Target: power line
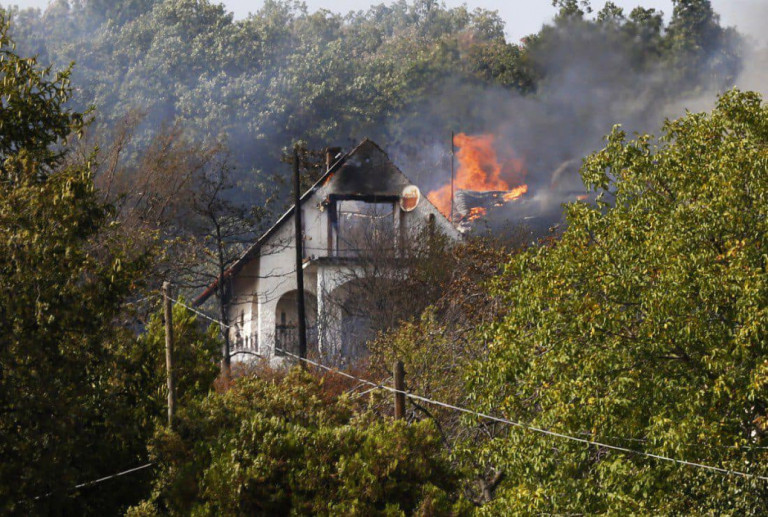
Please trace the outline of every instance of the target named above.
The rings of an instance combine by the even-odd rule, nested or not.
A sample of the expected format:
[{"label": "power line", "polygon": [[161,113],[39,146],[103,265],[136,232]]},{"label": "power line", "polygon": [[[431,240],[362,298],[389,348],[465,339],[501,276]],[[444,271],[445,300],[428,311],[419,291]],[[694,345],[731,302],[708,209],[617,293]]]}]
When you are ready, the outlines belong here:
[{"label": "power line", "polygon": [[151,462],[144,465],[104,477],[77,485],[70,490],[78,489],[86,487],[95,485],[108,480],[130,474],[139,471],[143,470],[150,467],[155,463]]},{"label": "power line", "polygon": [[[286,350],[274,348],[286,355],[307,363],[327,371],[368,385],[376,389],[381,389],[400,394],[412,399],[489,420],[513,426],[528,431],[588,445],[655,459],[702,469],[723,474],[743,477],[748,479],[753,478],[768,481],[768,476],[764,476],[688,461],[614,445],[608,444],[553,431],[495,416],[420,396],[409,392],[373,382],[322,364],[307,358],[303,358]],[[225,326],[230,327],[202,313],[195,311],[210,320]],[[194,311],[194,310],[182,303],[182,305]]]},{"label": "power line", "polygon": [[186,304],[182,302],[171,297],[169,297],[170,300],[203,317],[226,328],[230,328],[233,326],[224,323]]},{"label": "power line", "polygon": [[153,299],[159,296],[159,294],[152,294],[131,302],[124,303],[123,305],[126,306],[130,306],[137,305],[145,301]]},{"label": "power line", "polygon": [[[155,465],[154,461],[146,464],[120,472],[76,485],[67,489],[66,492],[70,492],[82,488],[88,487],[119,477],[143,470]],[[43,495],[35,497],[31,500],[36,501],[49,497],[54,493],[53,491]]]},{"label": "power line", "polygon": [[280,350],[285,354],[330,372],[367,384],[375,389],[383,389],[395,393],[400,393],[409,398],[456,411],[520,428],[529,431],[585,444],[590,446],[601,447],[630,454],[638,455],[674,463],[703,469],[724,474],[740,476],[746,478],[753,478],[768,481],[768,476],[764,476],[683,460],[627,448],[590,440],[548,430],[503,418],[494,416],[424,397],[388,386],[375,383],[324,365],[306,358],[302,358],[285,350]]},{"label": "power line", "polygon": [[[705,444],[683,443],[682,445],[693,447],[702,447],[719,448],[743,450],[768,450],[768,446],[733,445],[709,444]],[[604,436],[601,438],[606,439],[621,440],[625,441],[645,444],[649,442],[650,440],[646,438],[629,438],[614,436]],[[580,432],[576,434],[584,436],[592,436],[592,433]]]}]

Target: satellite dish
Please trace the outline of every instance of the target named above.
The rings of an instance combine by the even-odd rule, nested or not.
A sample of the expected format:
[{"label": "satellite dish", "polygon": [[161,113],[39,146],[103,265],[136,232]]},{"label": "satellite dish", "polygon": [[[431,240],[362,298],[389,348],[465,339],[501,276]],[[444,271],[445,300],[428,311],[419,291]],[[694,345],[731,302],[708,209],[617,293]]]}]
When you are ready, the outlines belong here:
[{"label": "satellite dish", "polygon": [[402,211],[407,212],[413,211],[417,206],[421,198],[420,190],[417,186],[413,185],[409,185],[404,187],[400,197],[400,206]]}]

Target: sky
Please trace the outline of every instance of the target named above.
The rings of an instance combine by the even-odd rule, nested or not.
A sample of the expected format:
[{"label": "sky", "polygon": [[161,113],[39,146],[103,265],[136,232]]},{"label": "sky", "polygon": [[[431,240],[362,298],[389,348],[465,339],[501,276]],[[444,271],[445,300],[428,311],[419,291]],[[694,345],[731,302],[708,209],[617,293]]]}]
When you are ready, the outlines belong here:
[{"label": "sky", "polygon": [[[551,0],[443,0],[450,7],[466,4],[471,10],[478,7],[497,11],[505,22],[508,38],[514,42],[527,35],[538,31],[542,25],[552,18],[555,12]],[[721,14],[723,25],[737,26],[741,31],[750,35],[763,44],[768,44],[768,35],[762,26],[768,16],[768,0],[711,0],[714,10]],[[323,8],[336,12],[365,9],[371,5],[383,3],[392,3],[390,0],[314,0],[305,0],[310,12]],[[613,0],[618,6],[624,8],[627,14],[637,5],[661,10],[668,16],[672,11],[672,0]],[[243,18],[259,9],[263,2],[258,0],[224,0],[227,9],[234,13],[236,18]],[[34,7],[43,8],[49,4],[50,0],[0,0],[0,5],[17,5],[21,7]],[[605,2],[601,0],[592,0],[593,7],[600,8]]]}]

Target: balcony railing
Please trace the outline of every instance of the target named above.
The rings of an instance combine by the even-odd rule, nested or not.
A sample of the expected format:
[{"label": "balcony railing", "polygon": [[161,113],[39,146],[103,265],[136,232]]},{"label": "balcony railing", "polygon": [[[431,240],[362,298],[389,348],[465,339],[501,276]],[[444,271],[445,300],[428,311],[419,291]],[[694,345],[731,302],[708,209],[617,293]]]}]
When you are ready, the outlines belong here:
[{"label": "balcony railing", "polygon": [[242,355],[245,359],[249,356],[258,356],[259,352],[259,345],[258,334],[254,334],[250,335],[239,335],[231,342],[231,355]]},{"label": "balcony railing", "polygon": [[[298,327],[292,326],[285,326],[277,325],[275,332],[275,356],[287,356],[286,351],[290,354],[298,355],[299,351]],[[316,326],[310,326],[306,328],[308,352],[317,351],[318,335]]]}]

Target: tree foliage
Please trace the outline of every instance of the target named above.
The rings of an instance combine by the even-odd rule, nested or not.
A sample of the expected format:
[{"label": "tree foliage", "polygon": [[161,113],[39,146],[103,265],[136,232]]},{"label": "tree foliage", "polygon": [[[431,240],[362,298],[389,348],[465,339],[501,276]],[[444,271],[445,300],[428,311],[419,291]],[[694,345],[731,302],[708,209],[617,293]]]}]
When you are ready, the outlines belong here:
[{"label": "tree foliage", "polygon": [[[105,193],[96,190],[94,178],[96,152],[85,151],[79,158],[74,133],[83,131],[83,116],[66,108],[71,92],[66,73],[56,74],[14,54],[5,18],[0,18],[0,74],[3,99],[0,128],[2,166],[0,172],[0,227],[3,236],[0,249],[0,451],[4,460],[0,469],[0,507],[4,513],[113,514],[147,493],[147,473],[138,474],[131,483],[111,487],[109,491],[89,489],[71,490],[76,485],[146,461],[146,444],[165,412],[164,330],[159,316],[150,320],[144,334],[136,339],[137,313],[123,304],[147,282],[145,277],[156,256],[151,241],[138,246],[133,234],[114,221],[115,207],[102,201]],[[217,372],[218,340],[200,331],[195,317],[180,306],[174,309],[180,404],[207,393]]]},{"label": "tree foliage", "polygon": [[[271,195],[248,187],[268,182],[276,171],[288,175],[289,169],[280,165],[281,149],[301,139],[311,148],[343,145],[367,135],[397,151],[399,162],[424,163],[424,148],[438,145],[454,129],[486,131],[494,118],[483,105],[484,97],[517,98],[518,94],[533,96],[548,105],[558,99],[547,88],[565,82],[579,75],[587,89],[595,76],[619,97],[588,104],[588,110],[611,110],[610,103],[635,101],[641,95],[653,107],[656,100],[670,102],[696,90],[731,85],[740,65],[738,35],[723,28],[707,0],[678,1],[667,27],[659,11],[639,7],[627,15],[610,2],[595,14],[581,2],[558,2],[560,13],[553,23],[520,43],[506,41],[503,22],[495,12],[464,7],[449,8],[434,0],[401,1],[343,15],[325,10],[311,12],[301,3],[269,1],[246,19],[234,20],[224,7],[209,0],[136,0],[71,2],[60,0],[43,12],[17,11],[14,31],[26,54],[39,54],[41,60],[63,67],[76,60],[72,78],[81,93],[75,104],[80,110],[95,105],[101,126],[113,126],[133,109],[142,108],[148,115],[139,133],[145,144],[163,123],[181,123],[196,141],[224,138],[232,150],[241,188],[259,198]],[[603,127],[587,133],[595,139],[604,133]],[[569,91],[578,91],[579,84],[561,84]]]},{"label": "tree foliage", "polygon": [[[52,74],[51,68],[40,69],[35,58],[23,58],[14,53],[15,45],[10,36],[8,15],[0,9],[0,106],[3,115],[0,119],[0,171],[6,181],[15,179],[10,170],[21,168],[20,161],[31,159],[41,168],[52,167],[61,159],[61,154],[56,152],[53,145],[60,143],[72,133],[83,129],[83,115],[66,108],[66,104],[70,99],[70,69]],[[19,175],[24,175],[24,171],[17,171]]]},{"label": "tree foliage", "polygon": [[[101,202],[94,188],[92,167],[68,165],[64,160],[68,149],[64,139],[82,127],[82,115],[64,108],[71,94],[66,73],[53,75],[37,66],[34,59],[21,59],[13,53],[5,16],[0,14],[0,76],[2,85],[0,195],[0,331],[0,453],[4,459],[0,468],[0,506],[5,512],[52,511],[66,507],[66,490],[104,467],[95,450],[101,450],[102,439],[117,448],[125,443],[102,434],[107,426],[102,409],[107,402],[104,383],[111,377],[114,354],[108,343],[118,334],[114,323],[123,300],[141,283],[141,273],[149,258],[148,253],[133,253],[128,242],[121,242],[106,223],[109,207]],[[46,495],[40,502],[32,498]]]},{"label": "tree foliage", "polygon": [[[393,363],[397,360],[404,362],[407,390],[446,403],[461,406],[471,405],[463,378],[470,365],[488,355],[488,339],[477,331],[500,319],[504,313],[504,297],[489,291],[488,282],[500,274],[511,250],[520,247],[520,243],[478,238],[454,247],[439,261],[426,262],[421,268],[435,283],[433,289],[440,295],[424,296],[430,305],[388,332],[379,334],[368,346],[371,352],[370,367],[382,377],[391,376]],[[453,469],[460,473],[462,494],[479,505],[489,501],[503,474],[486,455],[481,454],[483,442],[506,431],[503,426],[488,426],[487,422],[465,421],[461,414],[451,409],[433,406],[409,399],[409,417],[417,420],[428,419],[436,423],[445,447],[449,451]],[[438,274],[430,274],[430,266],[444,269]]]},{"label": "tree foliage", "polygon": [[[535,249],[512,260],[497,290],[508,302],[507,316],[492,328],[491,354],[468,379],[484,410],[556,432],[765,477],[766,465],[768,275],[766,269],[768,186],[768,111],[758,95],[733,91],[723,96],[712,114],[691,114],[666,124],[658,142],[646,134],[630,141],[618,127],[611,134],[604,149],[587,158],[582,170],[584,181],[601,195],[596,206],[578,202],[567,207],[569,228],[555,246]],[[510,508],[523,512],[580,513],[713,513],[758,514],[763,512],[768,488],[763,480],[724,475],[513,429],[508,437],[491,443],[488,450],[509,475],[487,513]]]},{"label": "tree foliage", "polygon": [[[212,324],[206,331],[202,331],[197,316],[180,304],[174,304],[173,311],[174,357],[177,404],[183,407],[208,394],[211,389],[219,371],[220,343],[218,327]],[[137,390],[135,394],[138,399],[152,399],[152,416],[164,414],[167,396],[165,354],[165,330],[162,312],[158,311],[152,315],[144,331],[126,353],[131,363],[124,365],[123,371],[136,375],[140,373],[146,378],[136,383]],[[181,302],[186,303],[182,297]]]},{"label": "tree foliage", "polygon": [[363,514],[367,515],[446,514],[464,507],[450,496],[455,480],[446,463],[434,427],[428,422],[411,425],[356,412],[350,398],[328,394],[318,380],[297,368],[283,378],[240,378],[225,394],[213,394],[184,411],[174,432],[161,431],[154,440],[152,450],[160,465],[152,498],[133,508],[128,515],[186,515]]}]

